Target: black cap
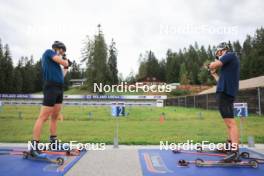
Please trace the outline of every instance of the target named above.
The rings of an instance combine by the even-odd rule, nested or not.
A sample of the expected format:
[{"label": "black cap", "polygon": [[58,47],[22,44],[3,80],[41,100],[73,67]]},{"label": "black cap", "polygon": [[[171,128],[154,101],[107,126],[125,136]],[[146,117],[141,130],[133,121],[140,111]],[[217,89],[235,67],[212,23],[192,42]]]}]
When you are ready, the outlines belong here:
[{"label": "black cap", "polygon": [[53,45],[52,43],[52,47],[53,49],[57,48],[65,50],[63,51],[66,52],[66,46],[64,45],[65,44],[59,41],[54,41]]}]

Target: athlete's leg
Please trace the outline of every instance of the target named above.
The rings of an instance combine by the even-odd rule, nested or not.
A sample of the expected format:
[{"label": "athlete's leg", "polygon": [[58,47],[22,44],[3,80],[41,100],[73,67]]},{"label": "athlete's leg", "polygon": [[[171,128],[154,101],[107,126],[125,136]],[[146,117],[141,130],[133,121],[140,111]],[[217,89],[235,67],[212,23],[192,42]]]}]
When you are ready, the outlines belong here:
[{"label": "athlete's leg", "polygon": [[43,99],[43,105],[41,108],[39,116],[35,123],[33,130],[33,139],[32,143],[34,147],[30,150],[32,156],[38,156],[38,157],[42,155],[38,148],[42,129],[44,123],[48,120],[49,116],[51,116],[53,111],[56,100],[56,95],[52,88],[50,87],[44,86],[43,91],[44,98]]},{"label": "athlete's leg", "polygon": [[54,107],[51,117],[50,124],[50,136],[55,136],[53,137],[57,136],[57,122],[60,115],[61,107],[62,109],[62,104],[55,104]]},{"label": "athlete's leg", "polygon": [[228,130],[228,134],[230,138],[232,144],[238,145],[239,143],[239,132],[236,122],[234,118],[224,118],[224,121],[226,125]]},{"label": "athlete's leg", "polygon": [[237,145],[236,147],[238,147],[239,141],[239,133],[238,128],[236,122],[234,118],[233,110],[233,106],[234,98],[225,94],[226,93],[219,93],[218,96],[218,105],[220,113],[223,119],[225,124],[226,124],[227,128],[228,137],[232,144]]},{"label": "athlete's leg", "polygon": [[40,140],[40,137],[43,125],[46,120],[48,120],[49,116],[51,115],[53,111],[53,107],[51,106],[42,106],[40,112],[39,116],[35,123],[33,130],[33,140],[38,141]]},{"label": "athlete's leg", "polygon": [[57,122],[59,118],[61,109],[62,108],[63,96],[63,87],[59,88],[58,86],[56,89],[56,98],[54,106],[54,109],[51,117],[50,126],[50,141],[58,140],[57,139]]}]

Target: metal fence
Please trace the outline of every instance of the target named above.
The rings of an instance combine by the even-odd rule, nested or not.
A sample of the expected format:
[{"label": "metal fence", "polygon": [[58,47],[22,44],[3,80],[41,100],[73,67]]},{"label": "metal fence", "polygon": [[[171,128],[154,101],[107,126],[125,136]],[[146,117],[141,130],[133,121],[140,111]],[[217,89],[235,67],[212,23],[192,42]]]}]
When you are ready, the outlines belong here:
[{"label": "metal fence", "polygon": [[[217,109],[216,96],[215,92],[210,94],[197,95],[183,96],[182,96],[174,98],[168,98],[165,102],[167,106],[175,106],[190,107],[194,108],[213,109]],[[250,113],[258,114],[260,115],[264,114],[264,87],[257,87],[259,88],[254,88],[250,89],[240,90],[237,97],[235,102],[244,102],[248,103],[248,109]]]}]

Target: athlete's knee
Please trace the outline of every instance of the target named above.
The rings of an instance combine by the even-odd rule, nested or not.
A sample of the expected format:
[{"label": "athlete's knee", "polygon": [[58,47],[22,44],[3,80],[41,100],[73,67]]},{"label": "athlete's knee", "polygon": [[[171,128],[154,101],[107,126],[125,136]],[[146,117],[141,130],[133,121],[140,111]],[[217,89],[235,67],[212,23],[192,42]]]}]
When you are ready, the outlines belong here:
[{"label": "athlete's knee", "polygon": [[57,120],[59,116],[59,112],[56,112],[52,114],[51,119],[53,120]]},{"label": "athlete's knee", "polygon": [[225,122],[227,123],[226,124],[229,129],[236,128],[236,124],[235,120],[229,120]]},{"label": "athlete's knee", "polygon": [[44,121],[44,122],[48,120],[49,116],[50,116],[52,111],[48,110],[42,110],[39,115],[39,118],[37,119]]},{"label": "athlete's knee", "polygon": [[50,115],[44,114],[40,114],[38,120],[44,122],[46,122],[48,120],[49,116]]}]

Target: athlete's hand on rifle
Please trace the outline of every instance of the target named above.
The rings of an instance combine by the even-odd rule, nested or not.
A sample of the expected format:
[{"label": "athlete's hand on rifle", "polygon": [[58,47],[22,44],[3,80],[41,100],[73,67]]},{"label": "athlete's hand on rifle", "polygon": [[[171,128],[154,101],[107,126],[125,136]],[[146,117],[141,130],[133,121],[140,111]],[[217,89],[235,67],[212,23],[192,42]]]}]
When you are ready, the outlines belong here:
[{"label": "athlete's hand on rifle", "polygon": [[209,75],[210,71],[211,73],[210,69],[209,65],[210,67],[210,63],[205,63],[203,66],[203,68],[207,70]]},{"label": "athlete's hand on rifle", "polygon": [[208,71],[208,75],[209,74],[213,77],[215,77],[213,78],[217,81],[218,80],[217,69],[211,65],[217,60],[216,58],[214,62],[212,62],[206,61],[203,66],[203,68],[207,70]]},{"label": "athlete's hand on rifle", "polygon": [[217,69],[213,68],[212,68],[211,64],[214,62],[211,63],[207,65],[208,70],[210,73],[213,78],[214,76],[214,78],[217,82],[219,78],[217,73]]},{"label": "athlete's hand on rifle", "polygon": [[215,69],[210,69],[210,73],[212,76],[217,75],[217,70]]},{"label": "athlete's hand on rifle", "polygon": [[67,69],[72,66],[72,62],[68,59],[66,58],[66,54],[65,53],[62,57],[63,60],[67,60],[68,61],[68,66],[66,67],[63,68],[66,69]]}]

